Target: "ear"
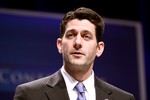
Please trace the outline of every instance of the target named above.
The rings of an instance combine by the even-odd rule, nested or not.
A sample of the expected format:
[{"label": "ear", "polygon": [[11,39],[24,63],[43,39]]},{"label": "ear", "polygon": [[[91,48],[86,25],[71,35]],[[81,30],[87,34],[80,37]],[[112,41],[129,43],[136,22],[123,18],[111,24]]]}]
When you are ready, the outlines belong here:
[{"label": "ear", "polygon": [[62,53],[62,40],[63,39],[59,38],[57,40],[57,48],[59,53]]},{"label": "ear", "polygon": [[100,57],[102,54],[104,50],[104,42],[100,41],[102,42],[98,42],[96,54],[97,57]]}]

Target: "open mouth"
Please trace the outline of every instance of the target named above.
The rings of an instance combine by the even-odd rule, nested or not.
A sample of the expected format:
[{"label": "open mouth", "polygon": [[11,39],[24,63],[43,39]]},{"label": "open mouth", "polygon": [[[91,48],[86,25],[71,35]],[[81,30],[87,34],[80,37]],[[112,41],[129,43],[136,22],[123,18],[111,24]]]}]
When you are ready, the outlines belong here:
[{"label": "open mouth", "polygon": [[72,56],[79,57],[84,55],[84,54],[80,52],[74,52],[70,54],[74,55]]}]

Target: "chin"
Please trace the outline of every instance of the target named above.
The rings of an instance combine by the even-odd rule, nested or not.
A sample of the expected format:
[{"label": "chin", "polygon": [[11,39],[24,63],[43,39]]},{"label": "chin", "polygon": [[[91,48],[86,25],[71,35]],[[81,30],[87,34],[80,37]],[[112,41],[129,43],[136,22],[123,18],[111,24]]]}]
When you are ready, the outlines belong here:
[{"label": "chin", "polygon": [[85,65],[83,64],[85,63],[81,60],[76,61],[78,60],[70,62],[74,65],[79,66]]}]

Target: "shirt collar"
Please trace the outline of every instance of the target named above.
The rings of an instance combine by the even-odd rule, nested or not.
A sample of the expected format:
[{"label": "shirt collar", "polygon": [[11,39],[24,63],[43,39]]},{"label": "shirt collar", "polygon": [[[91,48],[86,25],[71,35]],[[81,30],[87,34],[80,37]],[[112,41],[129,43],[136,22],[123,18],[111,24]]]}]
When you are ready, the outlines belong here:
[{"label": "shirt collar", "polygon": [[94,83],[94,71],[92,71],[92,73],[90,77],[84,81],[83,82],[83,83],[85,87],[87,92],[89,92],[95,88]]},{"label": "shirt collar", "polygon": [[77,83],[79,82],[73,78],[73,77],[68,74],[64,68],[64,66],[62,66],[61,71],[62,74],[66,83],[67,89],[70,91],[72,91]]},{"label": "shirt collar", "polygon": [[[61,71],[67,86],[67,88],[69,91],[73,90],[75,86],[78,82],[77,80],[76,80],[65,71],[64,66],[62,66]],[[87,92],[89,92],[95,88],[94,83],[94,71],[92,71],[92,73],[90,77],[84,81],[83,82],[83,83],[85,87]]]}]

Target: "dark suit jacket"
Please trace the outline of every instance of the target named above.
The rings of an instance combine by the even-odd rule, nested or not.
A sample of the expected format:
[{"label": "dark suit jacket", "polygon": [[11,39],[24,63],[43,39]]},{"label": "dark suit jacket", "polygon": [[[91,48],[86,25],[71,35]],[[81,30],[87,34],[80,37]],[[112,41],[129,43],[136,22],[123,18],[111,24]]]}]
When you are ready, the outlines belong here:
[{"label": "dark suit jacket", "polygon": [[[47,77],[42,78],[34,81],[19,85],[20,86],[17,86],[15,95],[14,96],[14,100],[69,100],[69,98],[66,87],[65,82],[61,73],[60,70]],[[107,83],[103,81],[97,77],[95,75],[95,79],[96,95],[96,100],[135,100],[133,95],[118,88]]]}]

